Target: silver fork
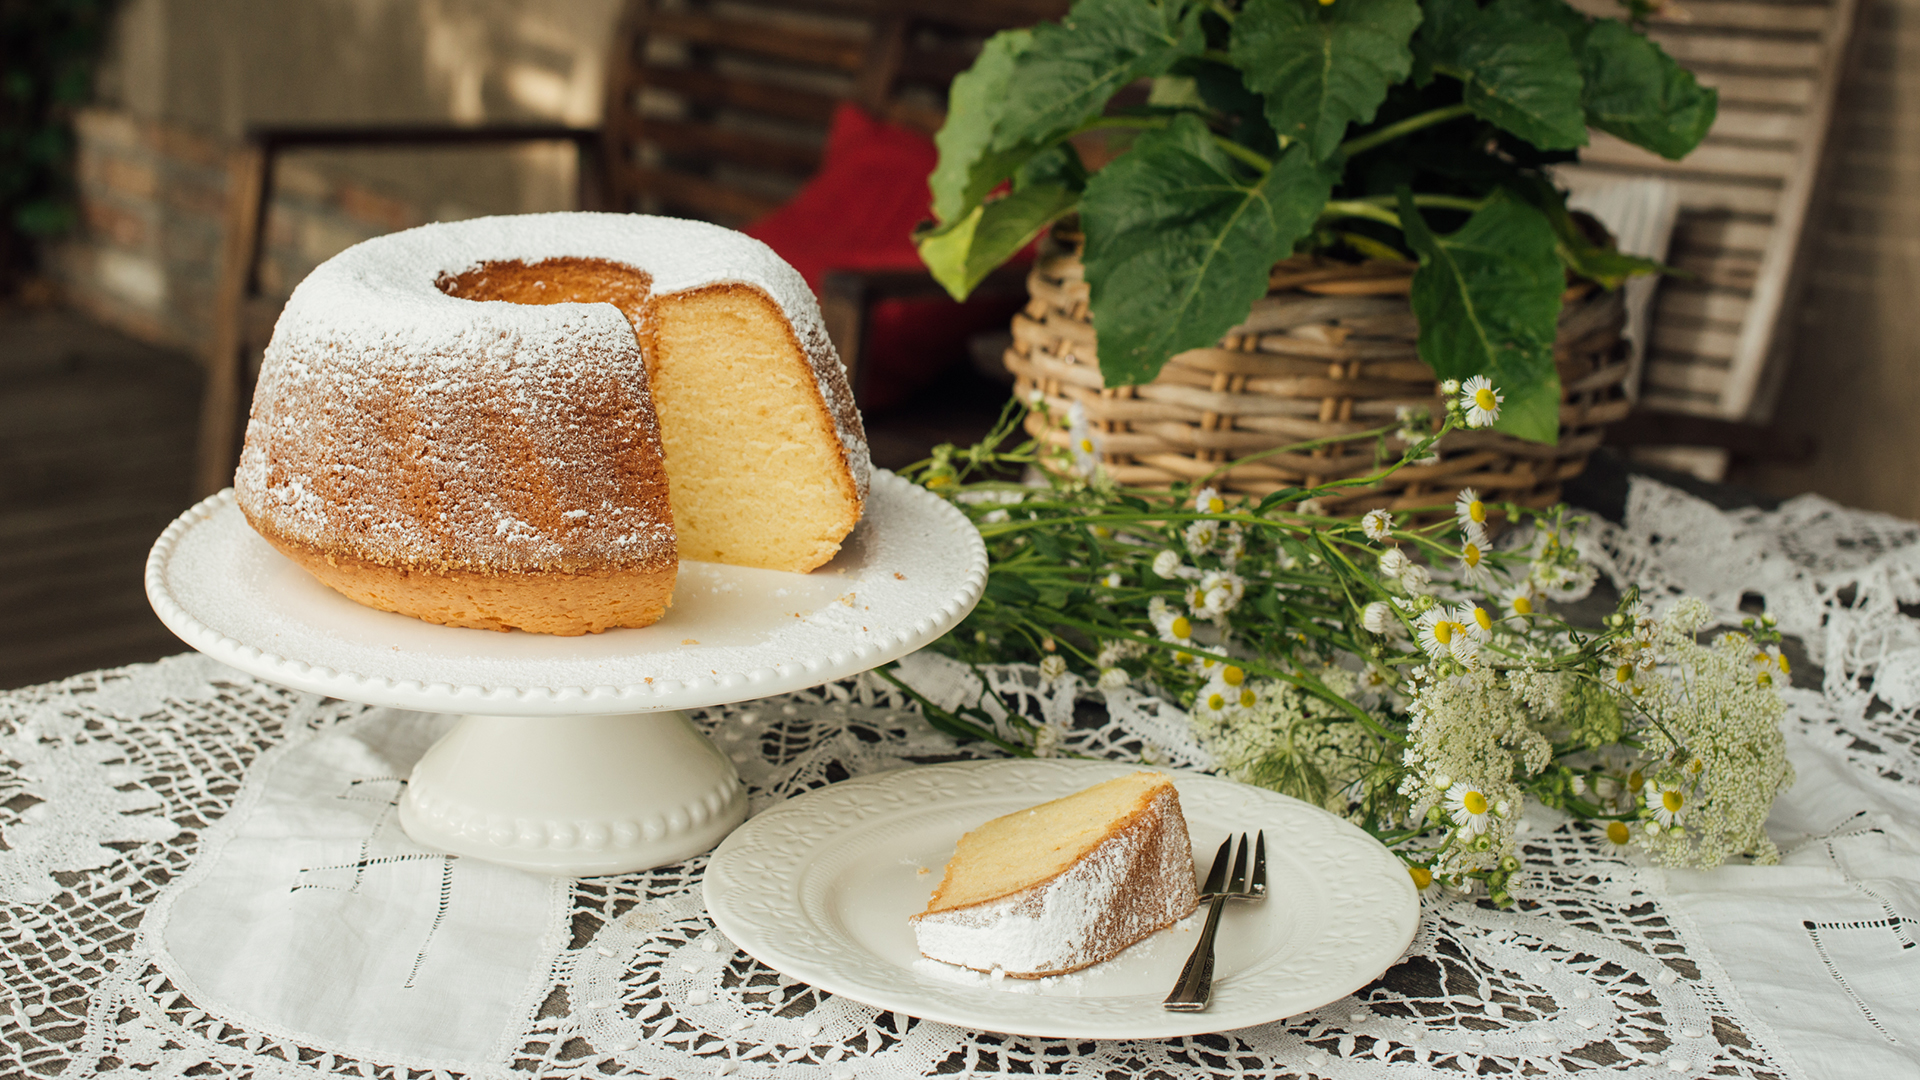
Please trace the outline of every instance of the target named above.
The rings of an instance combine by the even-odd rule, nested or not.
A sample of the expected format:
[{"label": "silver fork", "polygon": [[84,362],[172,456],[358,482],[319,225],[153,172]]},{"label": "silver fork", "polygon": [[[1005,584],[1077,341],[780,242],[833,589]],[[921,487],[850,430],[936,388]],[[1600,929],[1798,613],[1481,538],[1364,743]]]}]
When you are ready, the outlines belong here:
[{"label": "silver fork", "polygon": [[1232,861],[1231,877],[1228,873],[1228,858],[1235,838],[1230,836],[1221,845],[1203,887],[1201,898],[1208,902],[1208,914],[1201,934],[1172,991],[1163,1002],[1163,1008],[1176,1011],[1204,1011],[1210,1004],[1215,959],[1214,942],[1221,912],[1228,899],[1264,900],[1268,891],[1263,831],[1257,833],[1253,844],[1252,871],[1248,873],[1249,843],[1244,832],[1238,836],[1238,850]]}]

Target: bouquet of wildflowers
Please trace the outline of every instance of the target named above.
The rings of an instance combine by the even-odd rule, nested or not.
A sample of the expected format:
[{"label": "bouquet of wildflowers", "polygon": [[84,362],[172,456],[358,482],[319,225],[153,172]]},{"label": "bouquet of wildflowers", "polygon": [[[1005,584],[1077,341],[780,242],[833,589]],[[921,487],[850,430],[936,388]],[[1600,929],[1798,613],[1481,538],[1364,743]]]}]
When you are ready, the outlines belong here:
[{"label": "bouquet of wildflowers", "polygon": [[[1608,840],[1669,865],[1711,867],[1731,857],[1778,858],[1762,827],[1774,797],[1793,780],[1778,725],[1785,709],[1774,684],[1788,671],[1770,618],[1702,644],[1706,605],[1684,599],[1656,617],[1630,592],[1600,628],[1578,629],[1552,613],[1552,602],[1582,598],[1595,579],[1572,542],[1581,518],[1486,501],[1469,489],[1427,526],[1376,509],[1357,521],[1320,515],[1315,499],[1339,488],[1369,485],[1429,452],[1449,430],[1491,425],[1503,400],[1495,387],[1478,379],[1451,385],[1444,419],[1376,430],[1383,470],[1375,475],[1233,501],[1203,482],[1167,493],[1119,489],[1099,470],[1095,435],[1078,413],[1050,418],[1072,430],[1068,449],[1005,445],[1019,425],[1015,404],[987,440],[970,448],[941,447],[909,475],[969,513],[989,545],[991,572],[981,604],[938,648],[965,662],[1032,660],[1051,678],[1073,672],[1104,690],[1136,685],[1184,706],[1198,738],[1228,775],[1321,805],[1358,823],[1400,853],[1420,887],[1482,888],[1503,904],[1518,869],[1516,830],[1525,798],[1603,825]],[[939,710],[924,702],[936,724],[1028,755],[1054,753],[1060,734],[1035,724],[992,725],[980,709]],[[1010,467],[1034,469],[1046,487],[992,480]]]}]

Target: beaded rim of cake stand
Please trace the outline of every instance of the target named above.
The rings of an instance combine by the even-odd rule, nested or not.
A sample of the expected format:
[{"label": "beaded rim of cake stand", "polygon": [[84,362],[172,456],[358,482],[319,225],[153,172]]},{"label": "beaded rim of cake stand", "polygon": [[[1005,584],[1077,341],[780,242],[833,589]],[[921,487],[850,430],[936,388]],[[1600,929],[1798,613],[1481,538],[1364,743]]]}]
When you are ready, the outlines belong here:
[{"label": "beaded rim of cake stand", "polygon": [[797,690],[866,671],[931,643],[958,624],[983,595],[987,574],[986,545],[963,513],[937,496],[888,471],[874,469],[869,490],[921,501],[932,516],[963,539],[965,568],[961,586],[926,615],[900,630],[801,660],[690,678],[659,678],[627,685],[495,686],[393,678],[342,671],[273,652],[210,627],[177,601],[167,581],[168,563],[182,540],[192,529],[235,503],[231,487],[199,502],[170,523],[153,545],[146,565],[145,584],[150,603],[161,620],[191,647],[250,673],[296,689],[393,706],[447,712],[498,711],[502,705],[549,706],[587,705],[587,712],[696,708]]}]

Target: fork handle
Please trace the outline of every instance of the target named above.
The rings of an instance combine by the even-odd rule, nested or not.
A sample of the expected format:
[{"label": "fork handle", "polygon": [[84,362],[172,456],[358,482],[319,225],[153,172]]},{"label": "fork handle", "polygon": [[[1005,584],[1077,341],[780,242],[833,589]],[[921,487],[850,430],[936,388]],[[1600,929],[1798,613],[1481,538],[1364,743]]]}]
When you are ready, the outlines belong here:
[{"label": "fork handle", "polygon": [[1215,962],[1214,941],[1221,913],[1228,898],[1224,893],[1215,893],[1209,899],[1208,914],[1198,941],[1186,962],[1172,991],[1162,1003],[1167,1010],[1193,1012],[1204,1011],[1210,1003]]}]

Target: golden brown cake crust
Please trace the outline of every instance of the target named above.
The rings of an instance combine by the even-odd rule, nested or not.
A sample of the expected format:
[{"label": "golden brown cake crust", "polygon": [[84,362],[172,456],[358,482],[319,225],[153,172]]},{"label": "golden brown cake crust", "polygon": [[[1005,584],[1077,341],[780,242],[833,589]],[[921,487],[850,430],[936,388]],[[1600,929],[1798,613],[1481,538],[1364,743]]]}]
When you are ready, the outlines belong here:
[{"label": "golden brown cake crust", "polygon": [[320,550],[270,532],[255,522],[255,529],[276,548],[329,587],[366,606],[408,615],[442,625],[501,631],[516,629],[561,636],[575,636],[620,627],[645,627],[659,620],[669,605],[677,573],[677,560],[662,560],[646,566],[596,572],[482,573],[452,568],[396,567]]}]

